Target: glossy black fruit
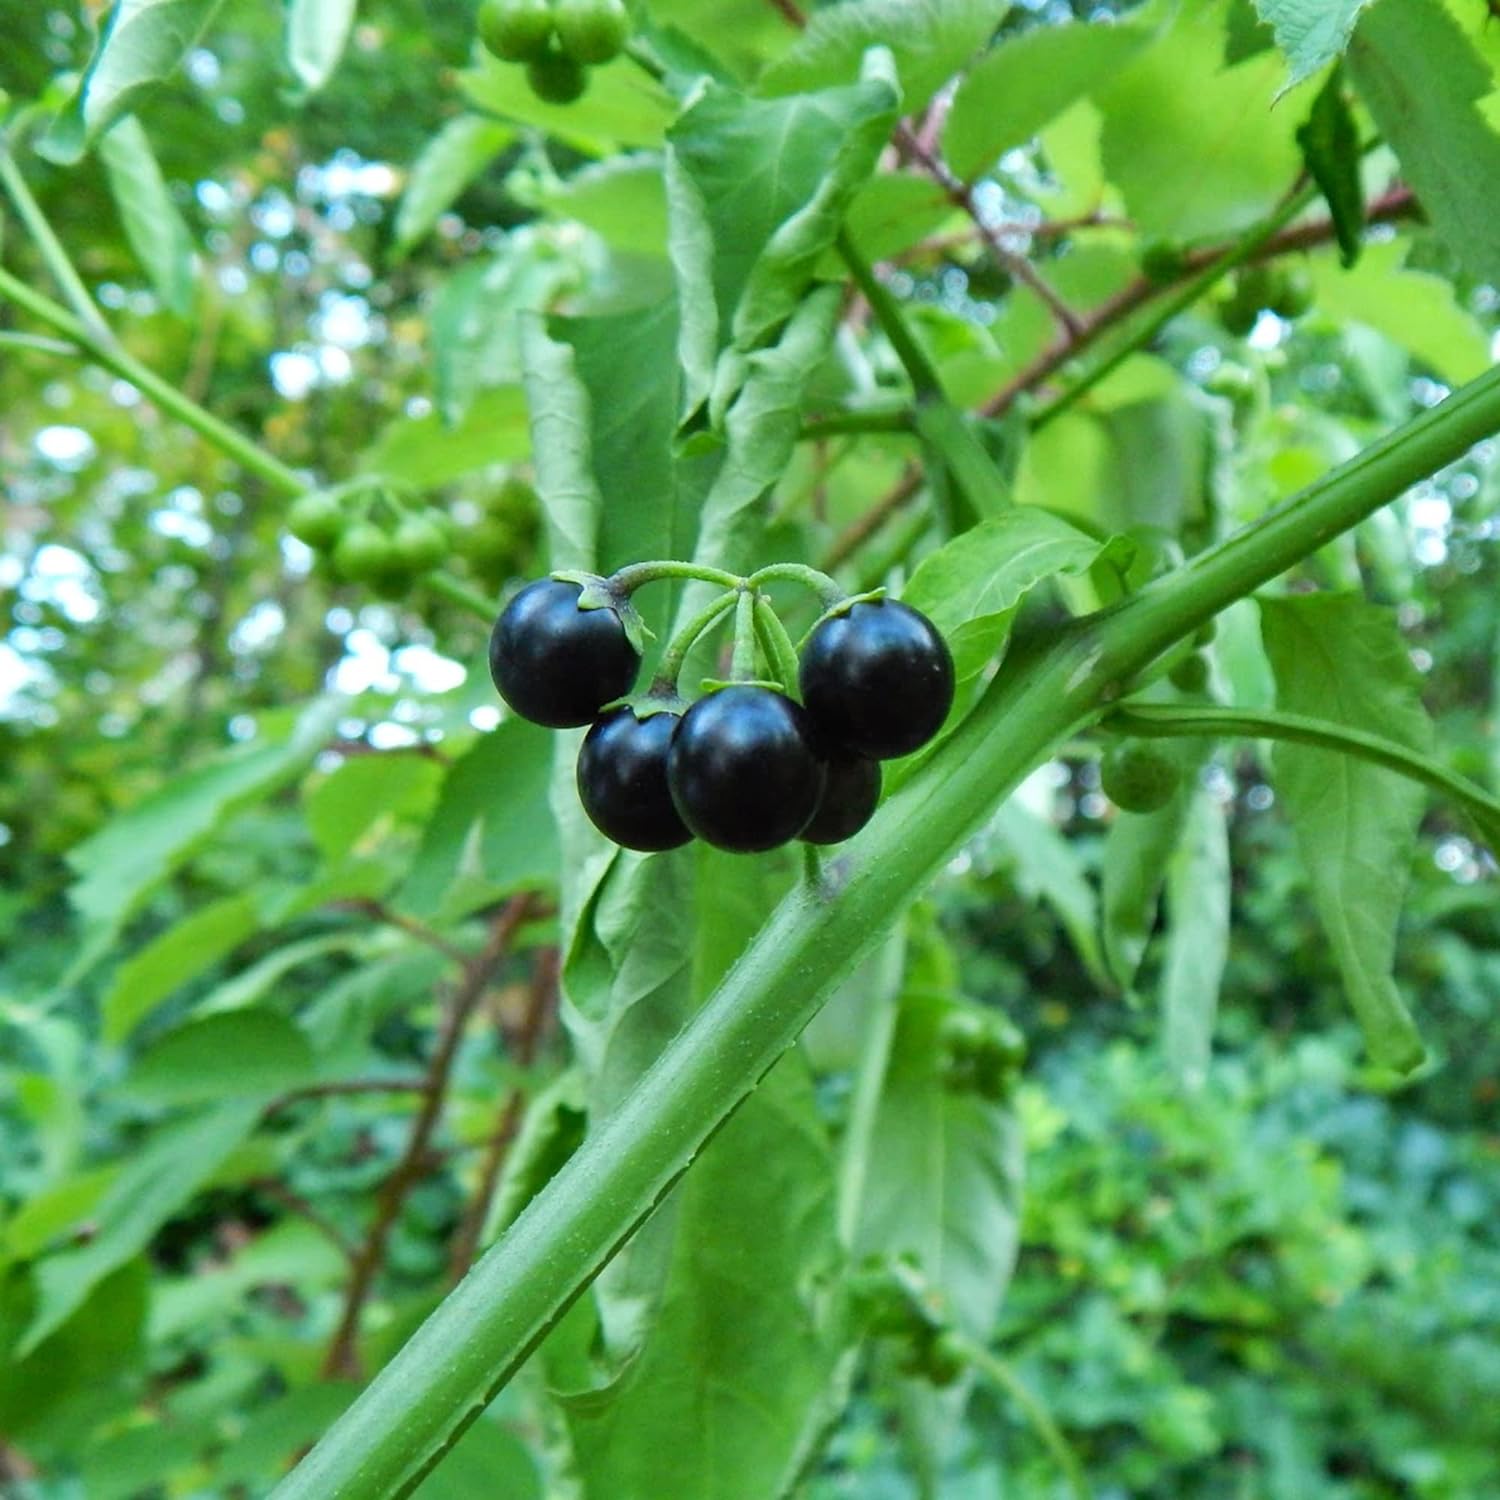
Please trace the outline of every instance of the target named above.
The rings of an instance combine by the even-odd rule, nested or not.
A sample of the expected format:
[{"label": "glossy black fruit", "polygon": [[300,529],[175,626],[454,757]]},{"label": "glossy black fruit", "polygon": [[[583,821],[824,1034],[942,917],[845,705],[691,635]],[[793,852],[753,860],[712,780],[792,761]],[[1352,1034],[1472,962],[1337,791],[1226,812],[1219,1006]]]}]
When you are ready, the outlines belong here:
[{"label": "glossy black fruit", "polygon": [[882,783],[882,773],[878,762],[861,757],[835,756],[825,761],[826,774],[824,791],[812,820],[799,836],[806,842],[823,845],[839,843],[851,837],[868,822],[878,804]]},{"label": "glossy black fruit", "polygon": [[579,64],[596,65],[610,61],[622,51],[630,35],[631,27],[629,14],[622,0],[558,0],[555,15],[556,32],[561,50]]},{"label": "glossy black fruit", "polygon": [[587,86],[587,74],[582,64],[560,51],[551,50],[527,64],[526,75],[530,86],[539,99],[553,104],[564,105],[572,103],[582,96]]},{"label": "glossy black fruit", "polygon": [[1107,797],[1125,812],[1152,813],[1164,807],[1176,792],[1181,781],[1180,767],[1166,752],[1147,742],[1127,741],[1109,749],[1101,763],[1101,787]]},{"label": "glossy black fruit", "polygon": [[606,704],[627,694],[634,685],[641,661],[613,608],[579,609],[580,585],[547,578],[529,584],[514,597],[497,620],[490,639],[489,664],[494,683],[504,701],[525,718],[550,728],[575,727],[590,723]]},{"label": "glossy black fruit", "polygon": [[519,62],[531,61],[547,53],[554,29],[553,13],[549,0],[483,0],[477,16],[477,27],[481,42],[495,56],[506,61]]},{"label": "glossy black fruit", "polygon": [[802,655],[799,677],[803,700],[821,741],[869,758],[884,759],[911,753],[929,741],[943,724],[954,697],[954,671],[951,655],[940,633],[923,614],[897,601],[861,602],[817,625]]},{"label": "glossy black fruit", "polygon": [[775,848],[798,836],[812,820],[824,788],[825,770],[813,748],[811,728],[802,707],[781,693],[759,686],[733,685],[698,700],[687,710],[674,736],[668,760],[668,781],[673,800],[689,830],[712,845],[735,852],[757,852]]},{"label": "glossy black fruit", "polygon": [[659,711],[639,720],[631,707],[621,705],[598,718],[583,741],[577,765],[577,785],[581,803],[593,823],[607,837],[626,848],[649,852],[668,850],[688,842],[692,836],[672,800],[667,781],[667,757],[681,716]]}]

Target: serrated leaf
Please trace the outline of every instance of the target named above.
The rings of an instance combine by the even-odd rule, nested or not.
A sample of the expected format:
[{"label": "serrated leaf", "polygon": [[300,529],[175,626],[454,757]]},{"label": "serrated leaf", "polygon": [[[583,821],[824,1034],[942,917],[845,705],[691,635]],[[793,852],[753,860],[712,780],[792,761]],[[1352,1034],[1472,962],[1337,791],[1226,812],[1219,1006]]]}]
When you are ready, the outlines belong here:
[{"label": "serrated leaf", "polygon": [[1072,103],[1111,81],[1151,39],[1151,32],[1141,27],[1081,23],[1059,27],[1043,27],[1006,39],[971,69],[957,90],[944,132],[944,152],[952,169],[967,181],[990,168],[1006,150],[1025,144]]},{"label": "serrated leaf", "polygon": [[206,971],[258,929],[261,917],[254,897],[238,894],[203,906],[166,930],[120,965],[102,1002],[103,1033],[107,1042],[118,1043],[179,987]]},{"label": "serrated leaf", "polygon": [[494,732],[483,736],[449,770],[401,896],[402,903],[423,915],[438,911],[455,881],[463,877],[477,883],[493,898],[522,889],[552,884],[557,878],[558,852],[557,832],[547,803],[553,740],[548,732],[517,718],[506,718]]},{"label": "serrated leaf", "polygon": [[1330,212],[1343,266],[1352,267],[1358,258],[1365,221],[1364,196],[1360,173],[1361,154],[1357,128],[1344,94],[1341,70],[1334,70],[1317,96],[1306,122],[1298,129],[1297,136],[1307,168],[1318,184]]},{"label": "serrated leaf", "polygon": [[1289,87],[1319,71],[1343,52],[1361,12],[1372,0],[1255,0],[1255,7],[1263,21],[1271,26],[1277,44],[1290,63]]},{"label": "serrated leaf", "polygon": [[1230,860],[1225,812],[1205,790],[1193,789],[1182,838],[1167,867],[1166,890],[1169,925],[1161,984],[1162,1042],[1168,1064],[1185,1087],[1196,1090],[1206,1081],[1220,988],[1228,951],[1230,916]]},{"label": "serrated leaf", "polygon": [[154,1041],[133,1064],[118,1087],[122,1097],[143,1105],[164,1106],[216,1103],[236,1099],[267,1099],[311,1081],[315,1070],[312,1050],[302,1030],[282,1016],[266,1010],[249,1009],[209,1015],[178,1026]]},{"label": "serrated leaf", "polygon": [[447,122],[435,137],[427,143],[410,170],[395,218],[392,256],[399,260],[424,238],[445,211],[517,133],[512,126],[477,114],[463,114]]},{"label": "serrated leaf", "polygon": [[293,72],[306,91],[311,94],[321,89],[331,76],[344,52],[357,13],[357,0],[289,0],[287,31],[288,59]]},{"label": "serrated leaf", "polygon": [[121,119],[99,142],[99,154],[129,244],[164,306],[184,319],[191,314],[196,283],[197,259],[192,236],[168,188],[143,127],[134,115]]},{"label": "serrated leaf", "polygon": [[1222,65],[1224,4],[1215,2],[1179,8],[1171,25],[1132,61],[1115,82],[1094,97],[1104,116],[1102,151],[1107,177],[1121,192],[1140,232],[1177,240],[1226,235],[1249,226],[1269,212],[1293,180],[1301,163],[1294,136],[1298,118],[1294,110],[1272,108],[1283,67],[1275,54],[1259,54],[1226,70]]},{"label": "serrated leaf", "polygon": [[[1314,904],[1376,1065],[1407,1073],[1422,1061],[1426,1050],[1392,976],[1397,924],[1409,879],[1417,829],[1425,801],[1423,790],[1391,771],[1330,751],[1283,743],[1275,748],[1273,763],[1278,794],[1288,813],[1313,892]],[[1277,707],[1376,732],[1422,753],[1431,749],[1431,725],[1421,703],[1416,675],[1392,613],[1349,595],[1318,595],[1261,602],[1263,635],[1277,685]]]},{"label": "serrated leaf", "polygon": [[17,1352],[23,1356],[36,1348],[67,1321],[100,1282],[144,1250],[161,1226],[184,1206],[253,1128],[262,1108],[261,1103],[240,1101],[183,1118],[159,1129],[130,1157],[100,1204],[90,1243],[46,1258],[36,1266],[37,1308]]},{"label": "serrated leaf", "polygon": [[105,951],[125,921],[157,885],[194,852],[232,812],[281,785],[299,773],[327,743],[343,707],[337,700],[320,700],[276,732],[178,774],[153,793],[121,813],[68,853],[67,859],[77,878],[69,896],[84,925],[82,949],[66,979],[75,983]]},{"label": "serrated leaf", "polygon": [[131,110],[150,89],[173,73],[213,18],[223,0],[116,0],[85,72],[72,99],[36,147],[41,155],[64,166],[76,163],[113,123]]},{"label": "serrated leaf", "polygon": [[888,48],[894,56],[906,113],[919,113],[939,89],[987,44],[1010,8],[1010,0],[845,0],[841,4],[817,8],[793,46],[764,72],[758,89],[765,95],[790,95],[846,83],[857,77],[865,54],[873,46]]},{"label": "serrated leaf", "polygon": [[1362,18],[1349,46],[1349,67],[1362,97],[1434,225],[1473,276],[1500,282],[1500,238],[1495,232],[1493,205],[1500,200],[1500,136],[1476,107],[1493,89],[1492,74],[1448,12],[1435,0],[1381,0]]}]

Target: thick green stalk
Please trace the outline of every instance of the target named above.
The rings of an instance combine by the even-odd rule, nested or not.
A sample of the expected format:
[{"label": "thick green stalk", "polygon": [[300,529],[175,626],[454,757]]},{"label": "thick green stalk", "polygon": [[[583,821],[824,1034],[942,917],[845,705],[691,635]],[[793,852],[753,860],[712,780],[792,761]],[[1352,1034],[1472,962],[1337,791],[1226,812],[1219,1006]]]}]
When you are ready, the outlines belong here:
[{"label": "thick green stalk", "polygon": [[111,337],[102,316],[62,244],[58,239],[9,150],[0,144],[0,182],[35,244],[43,262],[76,316],[100,338],[107,340]]},{"label": "thick green stalk", "polygon": [[1493,370],[1268,516],[1114,610],[1063,630],[1049,643],[1007,664],[951,739],[885,803],[867,828],[826,863],[820,883],[801,885],[786,898],[721,985],[637,1085],[275,1493],[279,1500],[387,1500],[409,1494],[688,1167],[713,1133],[793,1042],[848,967],[868,951],[927,881],[1029,771],[1116,700],[1125,684],[1167,646],[1388,502],[1415,480],[1460,457],[1474,442],[1500,428],[1500,370]]}]

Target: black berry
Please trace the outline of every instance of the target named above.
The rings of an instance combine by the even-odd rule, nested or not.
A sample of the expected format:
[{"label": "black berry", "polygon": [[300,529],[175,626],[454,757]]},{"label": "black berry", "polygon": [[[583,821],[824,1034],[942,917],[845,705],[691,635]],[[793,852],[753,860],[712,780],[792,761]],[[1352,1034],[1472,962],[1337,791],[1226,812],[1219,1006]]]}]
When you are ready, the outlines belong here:
[{"label": "black berry", "polygon": [[496,622],[489,644],[489,665],[495,686],[506,703],[523,717],[550,728],[575,727],[590,723],[604,706],[632,690],[641,660],[614,608],[579,608],[580,584],[548,578],[528,584],[509,603]]},{"label": "black berry", "polygon": [[800,677],[801,694],[820,740],[874,760],[906,755],[930,741],[944,722],[954,697],[954,670],[950,651],[936,627],[923,614],[897,601],[856,602],[847,612],[828,618],[816,627],[801,658]]},{"label": "black berry", "polygon": [[607,712],[594,723],[583,743],[577,765],[577,785],[581,803],[594,825],[607,837],[626,848],[649,852],[671,849],[688,842],[692,835],[672,801],[667,778],[668,754],[681,716],[663,710],[638,719],[633,709],[625,705]]},{"label": "black berry", "polygon": [[689,830],[712,845],[735,852],[755,852],[773,849],[796,837],[811,822],[824,786],[824,766],[814,751],[807,716],[799,705],[781,693],[754,685],[733,685],[699,700],[687,710],[674,736],[668,762],[668,780],[673,800]]},{"label": "black berry", "polygon": [[864,758],[839,755],[827,760],[825,787],[814,816],[800,836],[806,842],[823,845],[843,842],[866,825],[878,804],[882,783],[882,774],[878,762]]}]

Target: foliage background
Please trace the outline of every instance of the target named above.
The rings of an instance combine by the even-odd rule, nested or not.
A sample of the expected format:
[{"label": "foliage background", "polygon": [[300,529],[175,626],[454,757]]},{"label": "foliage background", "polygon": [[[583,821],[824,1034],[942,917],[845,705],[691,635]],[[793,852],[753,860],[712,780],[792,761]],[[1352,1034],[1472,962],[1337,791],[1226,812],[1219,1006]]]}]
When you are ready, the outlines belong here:
[{"label": "foliage background", "polygon": [[[498,720],[482,661],[484,627],[436,594],[380,603],[327,577],[281,527],[285,500],[97,368],[15,344],[0,351],[0,461],[5,489],[0,735],[0,1476],[17,1498],[263,1495],[546,1176],[672,1016],[556,1021],[558,834],[545,810],[549,738]],[[850,1131],[863,1017],[899,999],[909,1027],[923,994],[1009,1016],[1030,1050],[1003,1120],[958,1121],[914,1030],[868,1174],[900,1197],[903,1143],[937,1141],[983,1169],[978,1189],[864,1225],[869,1244],[938,1246],[930,1274],[1049,1412],[1101,1496],[1500,1496],[1500,1050],[1494,862],[1447,810],[1429,808],[1415,854],[1395,973],[1435,1056],[1400,1089],[1363,1055],[1261,750],[1220,744],[1203,767],[1199,805],[1228,841],[1218,875],[1180,852],[1142,974],[1122,990],[1100,945],[1100,883],[1119,816],[1099,792],[1095,746],[1043,768],[933,888],[904,933],[818,1021],[778,1105],[798,1125],[739,1143],[765,1170],[732,1192],[704,1166],[670,1222],[608,1288],[602,1334],[577,1319],[419,1491],[424,1496],[635,1493],[618,1474],[686,1440],[681,1395],[649,1379],[605,1402],[547,1395],[604,1383],[637,1318],[662,1318],[648,1357],[745,1390],[790,1388],[806,1419],[831,1385],[851,1391],[800,1493],[823,1496],[1062,1494],[1057,1462],[1018,1403],[985,1384],[935,1397],[877,1340],[851,1365],[816,1308],[824,1240],[762,1230],[833,1219],[824,1159]],[[532,523],[476,545],[503,481],[531,473],[516,326],[522,308],[608,316],[670,289],[658,148],[671,110],[620,62],[572,113],[540,109],[473,49],[467,5],[366,4],[335,70],[314,90],[292,74],[279,8],[232,2],[141,114],[172,208],[142,253],[97,154],[66,171],[25,149],[24,175],[130,350],[293,466],[332,481],[373,470],[435,493],[462,529],[456,570],[487,593],[544,566]],[[1491,361],[1499,298],[1433,204],[1374,230],[1352,271],[1326,245],[1298,259],[1316,291],[1312,314],[1228,335],[1203,301],[1081,407],[1007,452],[1017,495],[1172,551],[1262,509]],[[1258,46],[1227,75],[1224,48],[1256,27],[1246,7],[1207,6],[1130,60],[1100,6],[918,7],[926,39],[999,29],[984,81],[946,139],[1007,239],[1082,307],[1129,283],[1150,240],[1220,244],[1269,208],[1297,169],[1294,136],[1324,71],[1269,108],[1288,59]],[[1302,570],[1292,589],[1360,587],[1396,613],[1448,765],[1493,785],[1500,469],[1487,445]],[[857,240],[884,260],[955,401],[978,406],[1047,344],[1046,308],[993,261],[963,215],[910,163],[856,199]],[[908,438],[803,444],[771,499],[761,551],[817,560],[904,474]],[[688,989],[701,995],[785,872],[706,856],[665,862],[631,901],[709,934]],[[736,77],[822,85],[774,5],[654,5]],[[0,4],[0,87],[31,101],[88,58],[87,9]],[[1415,85],[1494,136],[1497,43],[1478,3],[1380,0],[1456,39],[1480,83],[1418,67]],[[892,352],[866,328],[811,382],[814,407],[900,389]],[[846,570],[900,583],[953,522],[936,492]],[[1252,619],[1229,618],[1212,646],[1215,689],[1232,702],[1269,697]],[[732,1263],[766,1317],[738,1328],[699,1323],[692,1295]],[[1196,1024],[1224,996],[1208,1065],[1158,1002],[1187,961]],[[1059,97],[1031,99],[1007,61],[1054,34]],[[909,91],[925,64],[935,90],[973,48],[897,47]],[[758,1430],[723,1416],[724,1469],[754,1489]],[[454,1042],[441,1117],[417,1132],[433,1057]],[[1384,151],[1366,163],[1371,202],[1416,171]],[[1016,1160],[1026,1175],[1015,1275],[1002,1301]],[[44,271],[10,219],[4,262],[38,284]],[[637,321],[628,354],[643,369],[671,344]],[[1037,597],[1036,614],[1091,602],[1082,580]],[[568,958],[586,1000],[589,962],[620,968],[601,921],[600,955]],[[1216,878],[1233,927],[1187,899]],[[620,422],[629,446],[654,416],[650,394]],[[617,483],[659,485],[649,451]],[[606,1020],[619,1072],[598,1076]],[[1055,239],[1035,226],[1100,216]]]}]

